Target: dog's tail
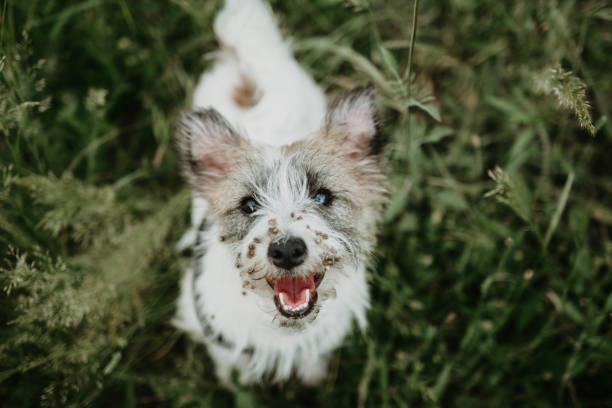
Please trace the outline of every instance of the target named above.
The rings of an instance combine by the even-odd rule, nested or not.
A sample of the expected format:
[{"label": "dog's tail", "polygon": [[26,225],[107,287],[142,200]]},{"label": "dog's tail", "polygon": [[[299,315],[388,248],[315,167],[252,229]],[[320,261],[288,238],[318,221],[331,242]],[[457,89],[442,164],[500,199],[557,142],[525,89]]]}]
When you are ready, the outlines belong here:
[{"label": "dog's tail", "polygon": [[291,55],[289,48],[284,42],[271,9],[269,5],[261,0],[226,0],[224,7],[217,16],[214,25],[215,33],[222,47],[234,53],[240,61],[254,67],[260,66],[263,60],[278,57],[287,57]]}]

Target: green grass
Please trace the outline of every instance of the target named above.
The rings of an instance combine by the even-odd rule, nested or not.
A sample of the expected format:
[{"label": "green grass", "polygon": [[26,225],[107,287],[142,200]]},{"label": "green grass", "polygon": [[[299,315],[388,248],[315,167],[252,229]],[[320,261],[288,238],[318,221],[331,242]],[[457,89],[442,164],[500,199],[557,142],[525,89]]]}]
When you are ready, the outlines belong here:
[{"label": "green grass", "polygon": [[219,3],[201,0],[44,0],[7,0],[0,7],[0,254],[0,406],[5,407],[56,406],[192,407],[203,406],[296,406],[612,407],[612,118],[612,7],[596,0],[556,1],[433,0],[420,2],[412,67],[409,63],[413,1],[275,0],[273,5],[300,61],[329,94],[371,81],[381,90],[384,103],[384,129],[391,139],[390,158],[393,195],[385,214],[375,263],[370,274],[373,303],[366,334],[353,333],[333,357],[329,380],[314,390],[296,386],[248,388],[233,394],[218,387],[204,349],[170,327],[179,278],[188,260],[177,257],[172,248],[188,224],[188,197],[171,144],[174,117],[188,103],[199,74],[212,63],[206,54],[216,49],[211,24]]}]

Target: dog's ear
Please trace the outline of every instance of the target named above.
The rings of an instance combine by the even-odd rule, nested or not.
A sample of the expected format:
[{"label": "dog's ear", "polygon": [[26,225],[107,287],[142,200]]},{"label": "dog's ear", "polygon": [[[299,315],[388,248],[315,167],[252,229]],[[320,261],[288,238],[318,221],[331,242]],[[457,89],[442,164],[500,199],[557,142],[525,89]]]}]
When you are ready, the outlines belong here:
[{"label": "dog's ear", "polygon": [[200,189],[211,179],[219,179],[225,177],[235,163],[235,156],[248,142],[240,136],[224,118],[213,108],[181,112],[178,119],[175,138],[176,146],[180,156],[184,175],[194,188]]},{"label": "dog's ear", "polygon": [[359,87],[340,95],[332,104],[329,110],[326,121],[326,133],[339,140],[341,153],[353,159],[361,159],[371,155],[378,155],[383,150],[384,140],[380,133],[377,93],[373,85]]}]

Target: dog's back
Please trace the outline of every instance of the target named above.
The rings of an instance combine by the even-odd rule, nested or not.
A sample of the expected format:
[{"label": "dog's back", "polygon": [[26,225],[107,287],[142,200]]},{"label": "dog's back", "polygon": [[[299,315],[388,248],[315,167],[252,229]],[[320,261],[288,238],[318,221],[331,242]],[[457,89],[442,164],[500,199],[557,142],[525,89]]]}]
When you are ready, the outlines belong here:
[{"label": "dog's back", "polygon": [[214,29],[221,48],[216,64],[211,70],[203,74],[194,95],[193,108],[213,107],[235,126],[257,142],[278,146],[291,143],[319,129],[323,122],[326,104],[323,93],[295,61],[288,46],[283,40],[269,6],[260,0],[227,0],[224,7],[215,20]]}]

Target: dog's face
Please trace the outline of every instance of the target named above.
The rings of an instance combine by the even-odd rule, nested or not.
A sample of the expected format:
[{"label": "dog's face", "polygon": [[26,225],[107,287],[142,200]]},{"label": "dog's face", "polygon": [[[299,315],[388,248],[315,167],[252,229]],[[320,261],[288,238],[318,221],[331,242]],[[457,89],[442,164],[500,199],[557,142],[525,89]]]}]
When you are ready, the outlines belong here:
[{"label": "dog's face", "polygon": [[374,240],[375,225],[386,197],[386,182],[381,161],[381,138],[378,131],[375,91],[369,88],[359,88],[340,97],[331,107],[324,127],[320,132],[293,144],[281,147],[256,145],[240,135],[215,111],[210,109],[184,113],[180,116],[177,134],[177,144],[183,165],[183,172],[193,188],[204,196],[209,203],[208,220],[215,224],[219,233],[217,239],[231,250],[236,271],[241,277],[242,285],[235,290],[253,300],[255,306],[270,314],[272,320],[282,327],[302,327],[315,319],[328,301],[350,289],[351,274],[367,259]]}]

